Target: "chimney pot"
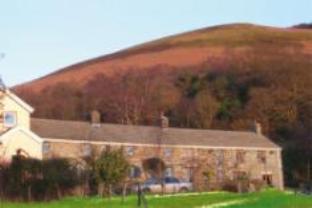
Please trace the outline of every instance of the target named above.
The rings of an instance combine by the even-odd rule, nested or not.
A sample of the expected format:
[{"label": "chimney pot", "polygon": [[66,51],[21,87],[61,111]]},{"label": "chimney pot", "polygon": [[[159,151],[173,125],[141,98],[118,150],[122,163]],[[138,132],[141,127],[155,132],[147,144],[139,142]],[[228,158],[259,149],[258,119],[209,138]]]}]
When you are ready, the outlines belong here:
[{"label": "chimney pot", "polygon": [[255,129],[253,129],[256,134],[262,135],[262,127],[260,123],[255,120],[254,123],[253,128]]},{"label": "chimney pot", "polygon": [[163,112],[161,112],[160,117],[160,127],[163,128],[168,128],[169,126],[169,118],[166,116],[165,115]]}]

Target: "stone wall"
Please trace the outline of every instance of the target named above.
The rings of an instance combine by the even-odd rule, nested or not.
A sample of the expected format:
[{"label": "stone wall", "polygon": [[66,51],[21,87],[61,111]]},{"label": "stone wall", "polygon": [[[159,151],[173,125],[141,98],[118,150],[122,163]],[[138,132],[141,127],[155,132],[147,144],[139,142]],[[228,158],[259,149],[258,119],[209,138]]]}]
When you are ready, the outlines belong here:
[{"label": "stone wall", "polygon": [[[209,148],[185,148],[169,146],[145,145],[127,145],[103,143],[70,142],[51,140],[46,143],[47,149],[44,148],[44,158],[59,157],[72,158],[76,160],[82,158],[91,154],[97,156],[107,147],[114,149],[123,148],[126,156],[131,164],[142,169],[142,160],[150,158],[157,157],[163,160],[168,168],[168,172],[180,179],[192,181],[196,187],[211,188],[222,183],[226,180],[234,180],[238,173],[245,173],[249,179],[253,179],[262,180],[265,175],[272,178],[272,185],[283,190],[283,184],[280,149],[264,149],[260,150],[248,148],[244,149],[219,148],[215,149]],[[143,173],[141,176],[143,180],[150,177]]]}]

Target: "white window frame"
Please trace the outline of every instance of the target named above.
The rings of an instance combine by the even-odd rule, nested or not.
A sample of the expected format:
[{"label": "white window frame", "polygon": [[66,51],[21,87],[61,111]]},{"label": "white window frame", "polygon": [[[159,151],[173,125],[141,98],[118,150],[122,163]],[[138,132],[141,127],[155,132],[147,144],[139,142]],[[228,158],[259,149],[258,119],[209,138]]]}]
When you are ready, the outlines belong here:
[{"label": "white window frame", "polygon": [[165,172],[164,173],[165,177],[174,177],[174,170],[172,166],[167,167],[165,168]]},{"label": "white window frame", "polygon": [[[3,116],[3,123],[4,127],[11,128],[11,127],[15,127],[17,124],[17,112],[15,111],[4,111]],[[7,115],[10,115],[14,117],[14,119],[13,123],[7,123],[6,120]]]},{"label": "white window frame", "polygon": [[132,146],[127,146],[125,149],[127,156],[133,156],[135,153],[135,148]]},{"label": "white window frame", "polygon": [[50,144],[46,142],[44,144],[43,142],[42,150],[43,154],[46,154],[50,152]]},{"label": "white window frame", "polygon": [[165,148],[164,151],[164,156],[167,157],[171,157],[172,155],[173,150],[170,148]]},{"label": "white window frame", "polygon": [[87,143],[83,145],[83,151],[82,149],[83,156],[87,157],[91,156],[92,152],[92,145],[88,143]]}]

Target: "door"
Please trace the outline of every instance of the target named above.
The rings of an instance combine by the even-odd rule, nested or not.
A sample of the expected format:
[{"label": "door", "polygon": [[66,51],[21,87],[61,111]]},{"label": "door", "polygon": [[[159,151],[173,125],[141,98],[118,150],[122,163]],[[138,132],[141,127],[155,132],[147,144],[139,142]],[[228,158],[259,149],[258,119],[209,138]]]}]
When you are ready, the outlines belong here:
[{"label": "door", "polygon": [[266,185],[271,186],[273,185],[273,178],[272,174],[264,174],[263,173],[262,178]]}]

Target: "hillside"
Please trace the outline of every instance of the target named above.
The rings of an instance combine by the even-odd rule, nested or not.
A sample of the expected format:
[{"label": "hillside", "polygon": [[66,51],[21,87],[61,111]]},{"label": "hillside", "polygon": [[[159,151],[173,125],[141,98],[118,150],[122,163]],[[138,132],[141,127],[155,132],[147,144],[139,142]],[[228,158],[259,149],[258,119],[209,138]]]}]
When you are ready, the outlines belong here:
[{"label": "hillside", "polygon": [[160,112],[164,112],[170,119],[170,126],[180,127],[243,130],[250,130],[252,121],[256,120],[262,124],[264,134],[284,147],[283,154],[284,158],[285,178],[289,185],[294,185],[294,181],[305,181],[309,174],[307,163],[312,160],[312,30],[289,28],[284,29],[244,24],[235,24],[208,28],[165,38],[124,50],[117,53],[97,58],[67,67],[47,76],[19,86],[14,89],[21,97],[35,107],[35,117],[71,120],[89,120],[89,112],[95,109],[99,110],[105,122],[126,124],[157,125]]},{"label": "hillside", "polygon": [[291,28],[285,29],[259,26],[248,24],[233,24],[207,28],[165,38],[144,44],[115,53],[72,65],[40,79],[19,86],[15,89],[25,89],[35,91],[41,90],[48,86],[52,86],[60,82],[67,82],[76,83],[82,86],[96,75],[100,73],[111,76],[115,74],[119,74],[131,70],[139,71],[157,66],[166,66],[170,68],[178,70],[182,68],[193,67],[197,67],[204,64],[213,65],[220,65],[227,62],[235,56],[243,59],[252,51],[257,51],[258,55],[265,56],[274,56],[282,51],[286,56],[297,56],[298,52],[311,56],[312,54],[312,31],[308,30]]}]

